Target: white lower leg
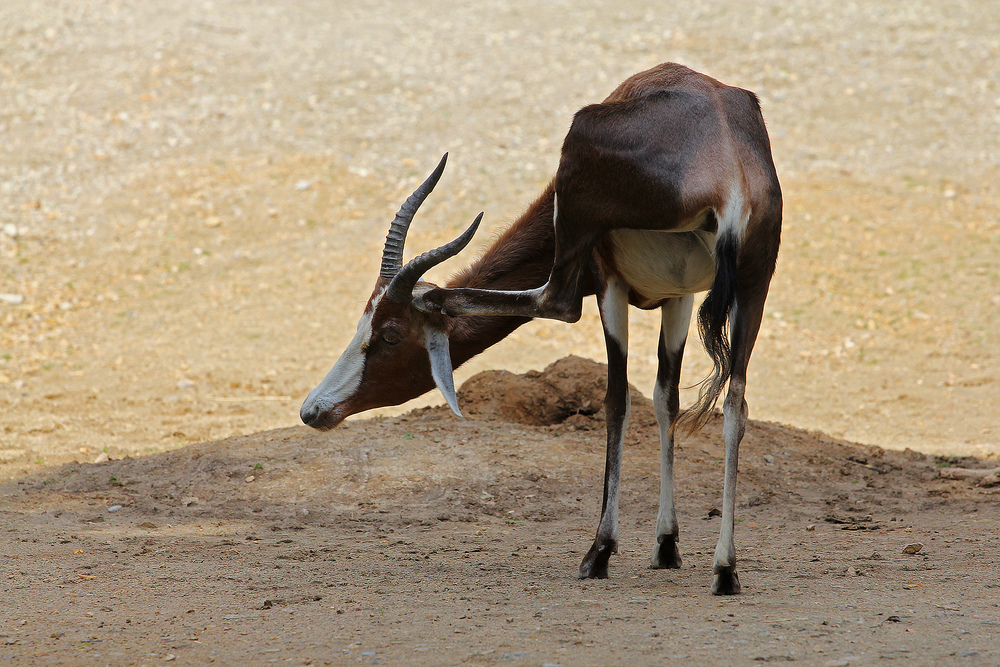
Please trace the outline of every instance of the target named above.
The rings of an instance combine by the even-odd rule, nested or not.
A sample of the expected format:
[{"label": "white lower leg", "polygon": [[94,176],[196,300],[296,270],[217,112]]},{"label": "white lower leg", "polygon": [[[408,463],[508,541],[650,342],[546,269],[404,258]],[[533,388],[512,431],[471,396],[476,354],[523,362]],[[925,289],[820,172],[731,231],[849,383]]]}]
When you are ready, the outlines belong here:
[{"label": "white lower leg", "polygon": [[714,571],[716,575],[713,592],[720,593],[739,592],[739,584],[735,572],[735,545],[734,538],[736,487],[739,445],[744,433],[747,416],[747,406],[743,399],[744,387],[742,380],[732,378],[730,382],[730,387],[724,406],[725,471],[722,516],[720,535],[714,557]]},{"label": "white lower leg", "polygon": [[[678,384],[681,362],[693,305],[693,296],[689,295],[666,302],[661,308],[661,329],[658,356],[660,365],[654,390],[654,407],[660,433],[660,492],[656,531],[656,539],[651,560],[651,568],[676,568],[681,566],[681,559],[676,546],[679,530],[676,516],[674,486],[674,440],[672,427],[679,408]],[[668,540],[673,544],[665,544]]]}]

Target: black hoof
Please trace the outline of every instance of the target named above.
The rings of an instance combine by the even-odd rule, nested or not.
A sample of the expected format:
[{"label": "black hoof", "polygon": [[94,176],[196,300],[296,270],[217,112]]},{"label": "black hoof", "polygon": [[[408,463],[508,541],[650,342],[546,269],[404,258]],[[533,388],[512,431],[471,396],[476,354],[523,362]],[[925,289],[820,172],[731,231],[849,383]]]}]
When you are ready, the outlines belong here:
[{"label": "black hoof", "polygon": [[682,565],[682,559],[678,548],[676,535],[662,535],[657,537],[657,545],[655,546],[651,562],[651,569],[679,569]]},{"label": "black hoof", "polygon": [[713,595],[738,595],[741,591],[741,587],[738,575],[734,566],[720,569],[715,575],[711,591]]},{"label": "black hoof", "polygon": [[578,575],[578,579],[607,579],[609,575],[608,572],[608,565],[610,557],[613,553],[617,551],[617,545],[613,544],[595,542],[590,549],[581,563]]}]

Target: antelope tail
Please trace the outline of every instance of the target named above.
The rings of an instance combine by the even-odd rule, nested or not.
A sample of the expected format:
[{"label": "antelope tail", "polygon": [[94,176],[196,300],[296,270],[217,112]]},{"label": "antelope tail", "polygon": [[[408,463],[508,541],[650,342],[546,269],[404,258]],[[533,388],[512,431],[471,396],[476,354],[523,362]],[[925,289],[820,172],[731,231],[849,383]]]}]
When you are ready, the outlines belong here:
[{"label": "antelope tail", "polygon": [[737,288],[737,258],[739,250],[738,234],[722,233],[716,245],[716,273],[713,285],[698,312],[698,328],[704,345],[713,363],[713,372],[700,383],[699,396],[695,404],[678,419],[678,425],[690,432],[698,429],[705,424],[730,376],[731,368],[730,317],[735,307]]}]

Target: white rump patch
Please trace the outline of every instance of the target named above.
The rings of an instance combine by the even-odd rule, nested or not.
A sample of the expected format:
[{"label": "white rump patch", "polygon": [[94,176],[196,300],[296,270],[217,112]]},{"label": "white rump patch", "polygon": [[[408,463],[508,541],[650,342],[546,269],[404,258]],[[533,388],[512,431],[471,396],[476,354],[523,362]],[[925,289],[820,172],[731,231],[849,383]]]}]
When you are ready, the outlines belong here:
[{"label": "white rump patch", "polygon": [[718,232],[720,236],[726,233],[735,234],[737,239],[742,240],[750,217],[750,210],[745,198],[745,192],[738,179],[730,186],[730,191],[723,210],[716,213],[720,218]]}]

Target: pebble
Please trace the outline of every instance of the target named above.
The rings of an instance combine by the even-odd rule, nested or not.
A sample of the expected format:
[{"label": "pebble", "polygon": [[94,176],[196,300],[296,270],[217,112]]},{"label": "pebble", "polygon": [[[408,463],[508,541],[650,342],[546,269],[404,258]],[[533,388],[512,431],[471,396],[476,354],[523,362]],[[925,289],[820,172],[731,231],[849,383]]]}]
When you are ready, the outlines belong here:
[{"label": "pebble", "polygon": [[108,508],[108,512],[112,512],[110,513],[116,512],[122,509],[122,505],[113,505]]},{"label": "pebble", "polygon": [[94,463],[103,463],[109,461],[109,457],[106,452],[102,452],[95,458]]},{"label": "pebble", "polygon": [[913,543],[904,547],[902,551],[903,554],[917,554],[922,548],[922,543]]},{"label": "pebble", "polygon": [[195,505],[199,503],[199,497],[189,496],[187,497],[183,497],[181,500],[182,505],[187,506]]},{"label": "pebble", "polygon": [[771,464],[775,463],[776,459],[773,455],[769,454],[764,454],[763,458],[767,463]]},{"label": "pebble", "polygon": [[0,293],[0,302],[12,305],[18,305],[23,303],[24,299],[23,295],[6,293]]}]

